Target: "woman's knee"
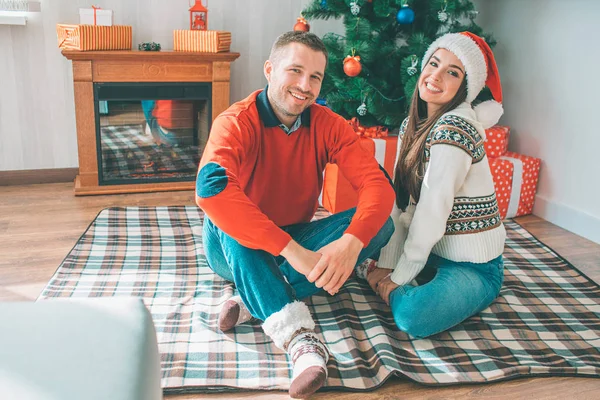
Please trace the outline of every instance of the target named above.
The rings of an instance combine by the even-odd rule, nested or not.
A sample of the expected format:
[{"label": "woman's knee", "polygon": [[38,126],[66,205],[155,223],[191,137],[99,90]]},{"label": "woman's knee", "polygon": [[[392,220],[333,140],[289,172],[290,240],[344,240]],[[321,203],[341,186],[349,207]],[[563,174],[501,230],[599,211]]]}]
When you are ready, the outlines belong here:
[{"label": "woman's knee", "polygon": [[429,292],[424,285],[415,287],[409,286],[400,287],[395,290],[390,297],[390,303],[395,323],[398,329],[416,338],[425,338],[446,330],[450,328],[456,324],[456,320],[446,314],[440,309],[438,301]]},{"label": "woman's knee", "polygon": [[415,298],[414,293],[410,293],[417,288],[404,286],[396,289],[390,294],[390,304],[395,323],[398,329],[414,337],[421,338],[427,336],[427,323],[425,315]]},{"label": "woman's knee", "polygon": [[433,330],[430,322],[417,310],[397,309],[393,311],[394,320],[398,329],[415,338],[425,338],[438,332]]}]

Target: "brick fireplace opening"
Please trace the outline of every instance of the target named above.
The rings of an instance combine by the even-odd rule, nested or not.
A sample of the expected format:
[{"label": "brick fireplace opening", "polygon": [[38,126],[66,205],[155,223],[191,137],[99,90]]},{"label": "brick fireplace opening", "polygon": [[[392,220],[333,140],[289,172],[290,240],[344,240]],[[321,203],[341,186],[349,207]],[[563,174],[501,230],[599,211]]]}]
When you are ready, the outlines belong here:
[{"label": "brick fireplace opening", "polygon": [[230,63],[239,57],[239,53],[201,53],[165,51],[155,52],[131,51],[65,51],[61,53],[73,63],[73,73],[79,166],[79,173],[75,180],[75,195],[126,193],[194,189],[198,164],[214,118],[229,106]]}]

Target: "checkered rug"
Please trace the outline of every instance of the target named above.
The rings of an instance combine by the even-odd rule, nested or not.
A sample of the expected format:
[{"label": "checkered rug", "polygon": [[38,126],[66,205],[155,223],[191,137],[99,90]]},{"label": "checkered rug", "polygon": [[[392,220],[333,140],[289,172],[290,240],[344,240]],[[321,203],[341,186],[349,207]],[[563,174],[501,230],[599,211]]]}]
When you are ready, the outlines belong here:
[{"label": "checkered rug", "polygon": [[[506,224],[508,237],[505,253],[505,281],[500,297],[486,310],[451,330],[426,339],[416,340],[397,330],[388,307],[372,292],[366,283],[351,279],[335,297],[314,295],[309,304],[320,331],[332,353],[327,386],[359,390],[376,388],[393,375],[400,375],[425,384],[448,384],[470,382],[489,382],[522,376],[565,375],[600,376],[600,288],[516,223],[509,220]],[[162,361],[162,384],[166,392],[194,392],[230,389],[287,389],[289,384],[289,359],[263,333],[258,323],[246,324],[225,335],[216,328],[219,306],[233,294],[233,287],[211,272],[207,265],[201,241],[202,213],[195,207],[134,207],[105,209],[96,218],[66,258],[39,298],[68,297],[141,296],[152,313],[157,332]]]},{"label": "checkered rug", "polygon": [[152,137],[144,132],[143,125],[102,126],[101,130],[102,158],[104,179],[126,179],[137,178],[157,174],[163,175],[168,174],[178,174],[184,176],[195,176],[200,157],[200,153],[197,146],[179,146],[157,145]]}]

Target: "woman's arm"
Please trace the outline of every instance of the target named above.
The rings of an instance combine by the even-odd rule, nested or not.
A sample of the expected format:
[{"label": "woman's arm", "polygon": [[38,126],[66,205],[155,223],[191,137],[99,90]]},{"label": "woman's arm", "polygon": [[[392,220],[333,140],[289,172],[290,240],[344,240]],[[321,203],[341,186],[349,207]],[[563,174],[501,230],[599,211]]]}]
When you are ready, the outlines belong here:
[{"label": "woman's arm", "polygon": [[472,157],[463,148],[444,143],[439,143],[431,145],[430,159],[420,192],[420,198],[408,230],[408,234],[404,246],[404,250],[391,276],[392,281],[399,285],[404,285],[413,280],[424,267],[426,263],[432,248],[445,234],[447,221],[452,209],[455,195],[463,184],[472,162]]}]

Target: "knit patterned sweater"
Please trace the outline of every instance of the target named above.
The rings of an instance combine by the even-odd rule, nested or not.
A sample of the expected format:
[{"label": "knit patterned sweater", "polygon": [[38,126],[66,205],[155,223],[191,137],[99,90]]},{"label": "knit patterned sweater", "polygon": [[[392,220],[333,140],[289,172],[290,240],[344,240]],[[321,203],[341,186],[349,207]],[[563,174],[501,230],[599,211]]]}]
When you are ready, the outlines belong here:
[{"label": "knit patterned sweater", "polygon": [[[429,133],[424,151],[426,161],[424,178],[418,204],[411,200],[410,204],[404,212],[395,205],[392,214],[395,231],[387,246],[382,249],[378,267],[392,269],[391,279],[399,286],[411,282],[425,266],[430,253],[458,262],[486,263],[503,253],[506,232],[500,218],[492,177],[484,147],[485,132],[469,103],[463,103],[455,109],[441,116]],[[407,127],[408,118],[401,125],[398,153],[401,145],[401,139]]]}]

